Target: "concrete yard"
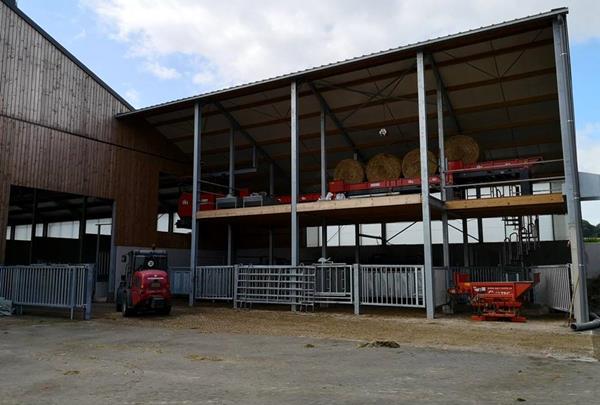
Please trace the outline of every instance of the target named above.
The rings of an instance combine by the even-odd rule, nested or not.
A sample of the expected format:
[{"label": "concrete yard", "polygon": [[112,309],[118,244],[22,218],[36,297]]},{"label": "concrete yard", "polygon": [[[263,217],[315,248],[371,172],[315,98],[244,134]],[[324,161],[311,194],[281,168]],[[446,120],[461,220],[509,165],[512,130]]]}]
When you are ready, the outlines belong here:
[{"label": "concrete yard", "polygon": [[[94,321],[71,321],[58,317],[26,315],[18,318],[0,318],[0,404],[25,403],[157,403],[161,404],[192,403],[228,403],[274,404],[427,402],[432,403],[595,403],[600,395],[598,380],[600,365],[586,354],[593,335],[569,333],[555,321],[534,321],[525,325],[472,323],[464,319],[443,319],[427,322],[415,315],[378,314],[356,317],[343,314],[293,314],[288,312],[259,310],[245,311],[206,306],[192,309],[177,308],[170,318],[153,316],[124,319],[109,311],[107,307],[98,307]],[[400,342],[400,347],[361,347],[366,342],[378,338]],[[441,338],[443,332],[451,334],[461,329],[466,329],[462,344]],[[539,337],[540,346],[553,345],[558,351],[545,351],[526,338],[530,335]],[[476,335],[499,336],[488,345],[478,345]],[[371,328],[388,325],[374,335]],[[432,337],[426,341],[420,334]]]}]

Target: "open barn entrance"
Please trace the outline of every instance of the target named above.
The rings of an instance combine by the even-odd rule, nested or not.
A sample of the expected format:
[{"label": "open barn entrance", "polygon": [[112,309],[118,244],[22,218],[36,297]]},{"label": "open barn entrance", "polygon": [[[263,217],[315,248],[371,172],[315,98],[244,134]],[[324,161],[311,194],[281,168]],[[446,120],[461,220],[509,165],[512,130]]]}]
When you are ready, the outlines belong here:
[{"label": "open barn entrance", "polygon": [[91,263],[95,264],[95,272],[98,285],[96,297],[104,296],[102,287],[108,282],[110,268],[113,202],[106,199],[17,186],[11,186],[6,236],[6,255],[5,264],[10,265],[41,264],[72,264]]}]

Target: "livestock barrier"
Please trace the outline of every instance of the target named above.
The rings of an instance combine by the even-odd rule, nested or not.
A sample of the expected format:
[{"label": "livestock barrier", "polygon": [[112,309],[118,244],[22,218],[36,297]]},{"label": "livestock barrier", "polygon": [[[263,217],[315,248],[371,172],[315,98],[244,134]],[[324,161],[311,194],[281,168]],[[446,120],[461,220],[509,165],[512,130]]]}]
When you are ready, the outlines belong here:
[{"label": "livestock barrier", "polygon": [[293,309],[314,307],[315,297],[315,276],[316,270],[315,266],[251,266],[235,266],[235,276],[234,307],[247,306],[253,304],[282,304],[291,305]]},{"label": "livestock barrier", "polygon": [[540,282],[535,286],[533,291],[535,303],[542,304],[552,309],[569,312],[571,308],[572,295],[570,275],[571,267],[568,263],[563,265],[558,265],[536,266],[530,267],[531,273],[540,273]]},{"label": "livestock barrier", "polygon": [[0,266],[0,297],[10,300],[21,314],[24,306],[66,309],[70,310],[70,318],[74,319],[74,312],[77,308],[82,310],[84,319],[90,320],[92,311],[92,298],[95,279],[93,265],[79,265],[75,266],[61,265],[33,265],[29,266]]}]

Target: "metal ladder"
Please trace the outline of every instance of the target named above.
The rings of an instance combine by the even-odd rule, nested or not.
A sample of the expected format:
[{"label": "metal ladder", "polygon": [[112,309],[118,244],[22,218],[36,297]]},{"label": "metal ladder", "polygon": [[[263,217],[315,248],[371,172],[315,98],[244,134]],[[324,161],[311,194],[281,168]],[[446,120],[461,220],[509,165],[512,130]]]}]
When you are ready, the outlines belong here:
[{"label": "metal ladder", "polygon": [[518,265],[523,266],[527,257],[535,250],[539,247],[540,240],[539,235],[539,215],[529,215],[527,216],[513,216],[503,217],[505,232],[505,236],[503,250],[503,261],[505,265]]}]

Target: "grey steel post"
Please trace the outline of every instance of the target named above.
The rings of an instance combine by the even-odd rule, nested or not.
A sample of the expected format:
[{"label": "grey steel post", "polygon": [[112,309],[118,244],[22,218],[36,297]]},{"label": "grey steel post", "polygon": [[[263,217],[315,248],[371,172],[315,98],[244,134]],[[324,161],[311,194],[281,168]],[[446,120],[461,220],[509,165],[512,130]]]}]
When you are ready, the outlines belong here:
[{"label": "grey steel post", "polygon": [[360,224],[354,224],[355,238],[355,263],[360,263]]},{"label": "grey steel post", "polygon": [[33,264],[35,255],[36,236],[36,232],[38,217],[38,190],[34,188],[33,193],[32,216],[32,226],[30,234],[29,257],[29,264]]},{"label": "grey steel post", "polygon": [[235,195],[235,140],[235,130],[233,127],[230,130],[229,145],[229,181],[228,188],[229,186],[228,192],[230,196]]},{"label": "grey steel post", "polygon": [[232,228],[231,224],[227,224],[227,264],[228,266],[232,265],[233,257],[233,239]]},{"label": "grey steel post", "polygon": [[320,152],[321,186],[321,198],[324,199],[327,193],[327,168],[326,145],[326,116],[325,111],[321,108],[320,123]]},{"label": "grey steel post", "polygon": [[269,246],[268,247],[269,265],[273,265],[274,263],[274,252],[273,235],[273,231],[272,227],[269,227],[268,236],[268,242]]},{"label": "grey steel post", "polygon": [[87,197],[83,197],[82,201],[80,221],[79,222],[79,233],[78,231],[79,247],[78,262],[83,264],[84,256],[84,243],[86,232],[87,208]]},{"label": "grey steel post", "polygon": [[[298,221],[297,207],[299,191],[299,137],[298,84],[294,81],[291,85],[291,175],[291,266],[299,266],[299,247],[300,231]],[[292,303],[291,310],[296,311],[297,305]],[[297,288],[295,283],[291,285],[293,289]]]},{"label": "grey steel post", "polygon": [[432,253],[431,222],[429,192],[428,153],[427,140],[428,142],[427,125],[426,96],[425,81],[424,53],[421,51],[417,53],[417,82],[419,125],[419,145],[420,149],[421,183],[422,207],[423,231],[424,267],[425,275],[425,298],[427,318],[433,320],[435,311],[433,271],[432,266]]},{"label": "grey steel post", "polygon": [[116,268],[116,225],[116,216],[117,206],[116,201],[113,201],[112,209],[111,232],[111,242],[110,260],[109,279],[107,291],[108,291],[108,297],[114,301],[116,292],[114,286],[115,288]]},{"label": "grey steel post", "polygon": [[359,316],[360,312],[360,273],[359,275],[360,270],[360,266],[357,262],[353,265],[352,272],[353,276],[352,277],[352,295],[354,310],[354,314]]},{"label": "grey steel post", "polygon": [[[444,209],[442,213],[442,236],[443,258],[443,267],[449,272],[450,261],[449,240],[448,215],[446,210],[445,203],[447,200],[446,179],[447,167],[447,160],[445,154],[445,132],[444,123],[443,100],[443,92],[441,79],[436,80],[436,97],[437,113],[436,111],[438,130],[438,138],[440,166],[441,199],[444,204]],[[447,273],[446,280],[449,288],[450,281]]]},{"label": "grey steel post", "polygon": [[[323,108],[321,108],[320,123],[320,144],[321,152],[320,150],[321,182],[321,199],[324,200],[327,194],[327,168],[326,145],[326,113]],[[321,254],[322,258],[327,258],[327,232],[326,219],[323,217],[321,227]]]},{"label": "grey steel post", "polygon": [[233,298],[233,308],[237,308],[238,287],[239,272],[239,269],[238,264],[234,265],[234,279]]},{"label": "grey steel post", "polygon": [[194,143],[193,166],[193,181],[192,210],[192,227],[190,253],[190,285],[189,306],[193,306],[195,299],[195,284],[197,262],[198,236],[198,226],[197,213],[200,207],[201,177],[201,132],[202,118],[201,114],[202,106],[198,101],[194,107]]},{"label": "grey steel post", "polygon": [[275,177],[274,171],[275,173],[275,168],[273,163],[270,163],[269,168],[269,194],[270,196],[274,196],[275,192],[275,186],[274,188],[275,182]]},{"label": "grey steel post", "polygon": [[85,305],[84,320],[90,320],[92,313],[92,298],[95,280],[96,279],[95,274],[97,271],[94,266],[86,265],[85,268],[85,284],[84,289]]},{"label": "grey steel post", "polygon": [[327,222],[325,218],[322,219],[321,228],[321,257],[323,258],[327,258],[327,238],[328,240],[327,231]]},{"label": "grey steel post", "polygon": [[571,252],[571,275],[573,290],[574,316],[578,322],[587,322],[589,318],[589,311],[587,299],[586,271],[584,259],[585,255],[581,225],[581,210],[578,167],[577,165],[576,146],[570,60],[567,23],[564,16],[560,15],[553,21],[553,32],[560,120],[565,178],[564,186],[567,204],[567,223]]},{"label": "grey steel post", "polygon": [[465,267],[469,266],[470,265],[469,254],[469,249],[468,228],[468,222],[467,218],[463,218],[462,221],[462,227],[463,233],[462,231],[463,241],[463,262]]},{"label": "grey steel post", "polygon": [[298,105],[297,82],[291,82],[291,265],[296,267],[299,263],[299,226],[298,221],[297,206],[299,190],[299,134],[298,111]]},{"label": "grey steel post", "polygon": [[[479,245],[484,243],[483,232],[483,219],[480,217],[477,218],[478,241]],[[476,188],[476,198],[479,199],[481,198],[481,189],[478,185]]]}]

